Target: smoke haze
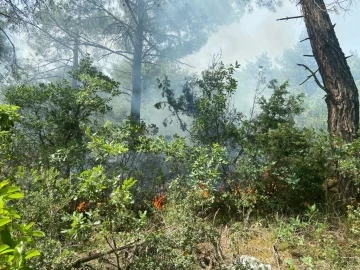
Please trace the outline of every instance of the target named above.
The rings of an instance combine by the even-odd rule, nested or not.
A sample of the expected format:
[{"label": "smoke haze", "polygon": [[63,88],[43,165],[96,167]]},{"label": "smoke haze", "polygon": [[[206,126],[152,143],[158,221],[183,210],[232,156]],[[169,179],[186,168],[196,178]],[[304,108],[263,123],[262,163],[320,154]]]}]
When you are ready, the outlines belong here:
[{"label": "smoke haze", "polygon": [[[269,57],[274,58],[281,55],[285,49],[293,47],[299,40],[299,36],[305,27],[302,19],[296,19],[285,21],[275,21],[280,18],[301,15],[301,11],[292,3],[286,2],[275,13],[265,9],[255,9],[254,11],[243,16],[239,22],[221,27],[218,32],[212,35],[209,39],[208,43],[198,52],[185,58],[184,61],[189,64],[196,67],[196,70],[200,71],[206,68],[211,57],[221,51],[224,62],[231,63],[237,60],[242,65],[249,61],[253,61],[262,53],[266,51]],[[360,51],[360,35],[354,35],[358,30],[360,23],[360,7],[354,5],[349,12],[342,12],[338,14],[331,13],[331,19],[336,25],[336,33],[343,50],[346,55],[355,50]]]}]

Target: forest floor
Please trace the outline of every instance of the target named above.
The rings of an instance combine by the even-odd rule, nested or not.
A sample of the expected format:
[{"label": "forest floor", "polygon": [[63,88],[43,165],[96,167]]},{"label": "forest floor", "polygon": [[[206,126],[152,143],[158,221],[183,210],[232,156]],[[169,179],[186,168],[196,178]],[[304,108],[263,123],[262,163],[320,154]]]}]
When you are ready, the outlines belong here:
[{"label": "forest floor", "polygon": [[[306,221],[302,221],[299,217],[285,218],[277,218],[272,221],[261,219],[250,222],[248,226],[244,227],[242,223],[235,223],[230,226],[223,226],[219,229],[220,233],[220,238],[219,245],[213,257],[217,258],[221,257],[222,262],[225,266],[231,264],[235,258],[244,255],[252,256],[264,263],[272,265],[272,269],[322,269],[326,270],[333,269],[360,269],[360,241],[359,237],[350,232],[349,224],[340,218],[334,219],[326,218],[323,216]],[[203,253],[209,252],[203,249]]]}]

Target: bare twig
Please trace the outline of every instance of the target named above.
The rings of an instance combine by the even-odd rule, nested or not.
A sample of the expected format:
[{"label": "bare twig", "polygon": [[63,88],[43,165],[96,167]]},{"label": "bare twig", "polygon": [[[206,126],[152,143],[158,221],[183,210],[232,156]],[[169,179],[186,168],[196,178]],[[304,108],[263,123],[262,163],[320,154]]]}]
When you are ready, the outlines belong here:
[{"label": "bare twig", "polygon": [[275,259],[277,266],[278,270],[281,270],[280,265],[280,257],[278,253],[278,251],[276,247],[276,243],[278,240],[278,238],[272,247],[272,250],[274,254]]},{"label": "bare twig", "polygon": [[137,240],[133,242],[117,248],[113,248],[109,250],[104,252],[100,252],[90,255],[86,257],[81,258],[72,263],[71,264],[68,268],[69,269],[73,268],[77,268],[81,267],[82,264],[98,259],[105,256],[119,251],[128,249],[135,246],[139,244],[141,244],[144,242],[138,242],[140,241],[138,238]]},{"label": "bare twig", "polygon": [[[135,15],[135,14],[132,7],[131,6],[129,2],[129,0],[124,0],[125,3],[128,8],[128,10],[129,10],[132,17],[136,25],[140,24],[139,23],[136,16]],[[140,17],[140,14],[138,14],[138,17]]]},{"label": "bare twig", "polygon": [[301,15],[299,16],[288,17],[277,19],[277,21],[279,21],[286,20],[286,21],[290,19],[291,19],[303,18],[305,16]]},{"label": "bare twig", "polygon": [[[300,85],[302,85],[312,77],[313,77],[313,75],[309,75],[306,80],[301,83]],[[316,74],[319,70],[319,69],[315,71],[314,74]]]},{"label": "bare twig", "polygon": [[163,58],[169,59],[174,61],[180,64],[193,68],[196,68],[193,66],[188,64],[181,61],[177,59],[172,57],[159,54],[148,54],[148,56]]},{"label": "bare twig", "polygon": [[307,38],[306,38],[300,41],[300,42],[304,42],[304,41],[312,39],[309,37]]},{"label": "bare twig", "polygon": [[314,77],[316,83],[319,87],[320,88],[326,92],[328,92],[328,91],[320,82],[316,76],[315,72],[313,72],[310,68],[303,64],[298,64],[296,65],[301,66],[303,67],[311,73],[311,77]]}]

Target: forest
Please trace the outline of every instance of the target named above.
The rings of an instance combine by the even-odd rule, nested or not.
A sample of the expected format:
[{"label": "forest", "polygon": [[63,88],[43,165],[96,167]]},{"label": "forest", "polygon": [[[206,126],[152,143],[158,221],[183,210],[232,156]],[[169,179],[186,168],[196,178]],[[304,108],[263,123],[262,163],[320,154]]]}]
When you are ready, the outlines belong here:
[{"label": "forest", "polygon": [[[316,270],[343,269],[360,269],[360,152],[359,119],[360,56],[356,50],[344,52],[331,16],[355,10],[355,1],[290,0],[299,13],[276,17],[278,25],[302,22],[303,30],[294,46],[284,49],[276,59],[264,51],[258,52],[255,60],[223,59],[226,51],[200,58],[196,55],[217,34],[231,25],[246,24],[245,17],[259,9],[276,14],[285,1],[260,0],[1,0],[0,5],[0,269],[13,270],[124,269],[179,270],[202,269],[227,270],[312,269]],[[207,63],[207,68],[200,71],[192,63]],[[267,33],[275,40],[280,33]],[[246,39],[239,33],[238,40]],[[235,45],[233,50],[243,50]]]}]

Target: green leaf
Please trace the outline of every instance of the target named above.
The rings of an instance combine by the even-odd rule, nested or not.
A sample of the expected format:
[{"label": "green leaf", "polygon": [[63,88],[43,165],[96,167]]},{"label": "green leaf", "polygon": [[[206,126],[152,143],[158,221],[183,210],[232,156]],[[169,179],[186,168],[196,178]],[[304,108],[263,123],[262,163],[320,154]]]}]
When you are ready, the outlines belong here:
[{"label": "green leaf", "polygon": [[6,196],[6,198],[13,199],[19,199],[24,197],[25,196],[21,193],[19,192],[15,192],[17,193],[10,194]]},{"label": "green leaf", "polygon": [[25,255],[25,259],[28,259],[33,257],[41,255],[39,254],[41,253],[37,250],[31,250],[27,251]]},{"label": "green leaf", "polygon": [[7,180],[3,180],[5,181],[1,181],[0,184],[0,190],[4,189],[2,188],[9,184],[9,181]]},{"label": "green leaf", "polygon": [[5,244],[1,244],[3,245],[0,245],[0,253],[1,255],[3,251],[11,248],[10,247],[10,246]]},{"label": "green leaf", "polygon": [[4,219],[0,219],[0,227],[5,225],[11,222],[12,220],[9,218],[2,218]]},{"label": "green leaf", "polygon": [[8,225],[4,225],[5,227],[0,232],[0,237],[3,244],[7,244],[7,245],[11,246],[13,245],[13,241],[11,236],[9,227]]},{"label": "green leaf", "polygon": [[9,253],[13,253],[14,249],[8,248],[5,249],[0,252],[0,256],[1,255]]},{"label": "green leaf", "polygon": [[12,192],[20,191],[20,188],[15,186],[10,186],[6,187],[0,190],[0,194],[5,194],[14,193]]},{"label": "green leaf", "polygon": [[12,262],[15,258],[15,256],[13,255],[9,255],[7,259],[8,262]]},{"label": "green leaf", "polygon": [[131,188],[137,181],[134,178],[130,177],[129,179],[125,179],[122,185],[122,190],[127,190]]},{"label": "green leaf", "polygon": [[34,222],[30,222],[29,224],[25,226],[25,230],[29,230],[32,226],[33,228],[33,226],[35,223]]},{"label": "green leaf", "polygon": [[24,244],[25,243],[21,242],[15,246],[14,251],[16,251],[17,254],[20,255],[23,253],[24,248]]},{"label": "green leaf", "polygon": [[36,230],[32,232],[31,235],[37,237],[45,237],[45,233],[41,231],[37,230]]}]

